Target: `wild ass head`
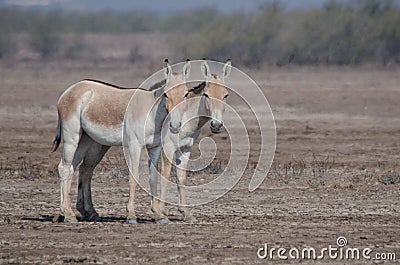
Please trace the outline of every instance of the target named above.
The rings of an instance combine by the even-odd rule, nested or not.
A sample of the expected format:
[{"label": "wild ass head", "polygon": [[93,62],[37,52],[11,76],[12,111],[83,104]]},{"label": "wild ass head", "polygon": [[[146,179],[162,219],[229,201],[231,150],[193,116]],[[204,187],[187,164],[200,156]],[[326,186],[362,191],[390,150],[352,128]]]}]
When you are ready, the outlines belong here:
[{"label": "wild ass head", "polygon": [[189,90],[185,83],[189,76],[191,68],[191,64],[189,58],[184,66],[181,74],[172,72],[172,68],[166,59],[164,62],[164,72],[166,79],[166,83],[164,92],[163,96],[166,100],[166,109],[170,116],[169,128],[171,132],[175,134],[178,133],[182,125],[181,120],[182,115],[185,110],[185,107],[176,107],[184,101]]},{"label": "wild ass head", "polygon": [[210,67],[204,59],[201,65],[201,70],[206,82],[204,89],[203,95],[205,103],[205,108],[207,112],[211,118],[210,127],[212,133],[221,133],[223,126],[223,118],[222,116],[225,110],[225,101],[228,96],[228,90],[225,84],[225,78],[230,74],[231,70],[231,62],[229,58],[223,67],[221,74],[211,74]]}]

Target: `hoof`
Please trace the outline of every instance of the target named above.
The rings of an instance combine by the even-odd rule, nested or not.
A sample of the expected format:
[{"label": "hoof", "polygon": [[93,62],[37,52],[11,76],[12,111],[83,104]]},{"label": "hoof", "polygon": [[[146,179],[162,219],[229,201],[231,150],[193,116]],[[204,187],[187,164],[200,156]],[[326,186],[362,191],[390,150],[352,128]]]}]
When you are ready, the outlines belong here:
[{"label": "hoof", "polygon": [[135,224],[139,223],[137,222],[137,218],[135,217],[132,218],[128,217],[127,220],[127,224],[132,224],[130,225]]},{"label": "hoof", "polygon": [[94,213],[90,215],[85,218],[85,221],[92,222],[101,222],[102,220],[100,216],[99,217],[98,213]]},{"label": "hoof", "polygon": [[64,222],[67,223],[78,223],[78,221],[76,217],[74,216],[70,216],[72,217],[64,217]]},{"label": "hoof", "polygon": [[184,221],[190,224],[193,224],[198,222],[196,218],[193,216],[192,216],[185,218]]},{"label": "hoof", "polygon": [[165,225],[169,224],[169,219],[165,216],[161,216],[163,217],[160,217],[156,219],[155,220],[156,223],[159,224]]},{"label": "hoof", "polygon": [[165,216],[169,215],[168,214],[168,211],[164,208],[165,209],[161,209],[159,212]]},{"label": "hoof", "polygon": [[64,222],[65,218],[66,217],[60,214],[58,214],[54,216],[52,220],[53,223],[60,223]]},{"label": "hoof", "polygon": [[78,221],[76,217],[74,216],[70,216],[68,217],[61,214],[58,214],[57,216],[56,214],[52,220],[53,223],[77,223]]}]

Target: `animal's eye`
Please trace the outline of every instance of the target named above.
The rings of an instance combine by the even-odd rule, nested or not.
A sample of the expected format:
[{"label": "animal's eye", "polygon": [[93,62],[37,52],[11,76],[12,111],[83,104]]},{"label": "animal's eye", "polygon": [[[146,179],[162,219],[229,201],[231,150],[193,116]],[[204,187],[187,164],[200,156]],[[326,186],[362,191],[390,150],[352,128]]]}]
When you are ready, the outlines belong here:
[{"label": "animal's eye", "polygon": [[186,99],[189,93],[188,91],[184,96]]},{"label": "animal's eye", "polygon": [[207,98],[209,98],[209,95],[205,93],[202,95]]},{"label": "animal's eye", "polygon": [[226,94],[223,99],[225,99],[230,95]]},{"label": "animal's eye", "polygon": [[164,91],[164,97],[167,98],[168,98],[168,96]]}]

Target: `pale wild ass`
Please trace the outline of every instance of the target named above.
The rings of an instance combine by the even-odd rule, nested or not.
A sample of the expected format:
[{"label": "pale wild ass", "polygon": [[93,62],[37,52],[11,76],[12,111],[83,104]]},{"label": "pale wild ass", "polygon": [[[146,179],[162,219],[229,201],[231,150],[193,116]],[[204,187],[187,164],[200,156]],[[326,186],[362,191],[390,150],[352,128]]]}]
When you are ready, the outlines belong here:
[{"label": "pale wild ass", "polygon": [[[69,87],[60,97],[58,103],[58,122],[57,131],[53,145],[53,152],[57,149],[62,140],[63,145],[62,156],[58,168],[60,177],[61,199],[60,211],[66,222],[77,222],[76,217],[71,207],[70,191],[73,173],[80,163],[79,172],[78,197],[76,205],[84,220],[93,221],[99,220],[99,216],[93,207],[91,195],[91,179],[95,168],[111,146],[121,146],[122,142],[124,114],[132,95],[139,101],[135,104],[131,104],[130,114],[137,120],[147,119],[155,121],[162,120],[173,107],[181,102],[188,90],[185,85],[181,85],[188,76],[190,71],[190,61],[184,65],[182,74],[172,73],[171,67],[166,59],[165,68],[166,81],[155,84],[150,91],[137,88],[126,89],[95,80],[83,80]],[[132,215],[134,191],[130,188],[130,199],[127,207],[130,218]],[[172,119],[171,122],[172,130],[178,130],[176,124],[180,124],[179,120]],[[143,127],[139,123],[132,126],[138,132],[144,132]],[[149,114],[144,111],[152,106],[159,111],[154,111]],[[139,135],[143,139],[152,137],[152,135]]]},{"label": "pale wild ass", "polygon": [[[179,133],[181,126],[181,118],[186,108],[175,108],[185,100],[189,90],[188,89],[185,82],[189,74],[190,68],[190,62],[187,62],[184,68],[184,75],[182,79],[179,75],[173,74],[169,66],[165,72],[168,83],[170,88],[165,90],[164,96],[154,101],[153,106],[144,101],[142,96],[134,94],[127,108],[125,118],[123,125],[123,143],[125,156],[130,172],[130,195],[127,208],[128,214],[127,222],[131,224],[137,223],[134,207],[134,199],[136,187],[139,180],[139,165],[141,153],[145,146],[149,157],[149,177],[150,191],[152,196],[151,201],[151,208],[155,215],[156,222],[164,224],[169,221],[162,213],[158,211],[157,184],[158,178],[157,165],[161,152],[162,147],[161,140],[162,127],[167,116],[169,117],[167,129],[173,134]],[[148,115],[142,115],[142,112]],[[138,114],[139,109],[141,112]]]},{"label": "pale wild ass", "polygon": [[182,127],[179,134],[174,134],[169,131],[166,131],[163,141],[162,170],[161,175],[164,177],[161,182],[161,201],[159,204],[159,211],[164,215],[166,215],[165,209],[166,189],[165,181],[169,181],[171,172],[171,162],[175,155],[179,197],[179,210],[183,215],[185,221],[192,223],[196,221],[187,206],[185,189],[186,183],[186,170],[189,160],[192,147],[199,135],[202,127],[210,120],[210,128],[213,133],[218,133],[222,132],[223,122],[222,116],[225,110],[225,101],[228,96],[228,90],[225,85],[225,78],[230,74],[232,61],[228,60],[223,67],[221,74],[211,74],[210,68],[205,60],[201,64],[202,73],[205,78],[205,82],[190,90],[188,94],[188,105],[182,117]]}]

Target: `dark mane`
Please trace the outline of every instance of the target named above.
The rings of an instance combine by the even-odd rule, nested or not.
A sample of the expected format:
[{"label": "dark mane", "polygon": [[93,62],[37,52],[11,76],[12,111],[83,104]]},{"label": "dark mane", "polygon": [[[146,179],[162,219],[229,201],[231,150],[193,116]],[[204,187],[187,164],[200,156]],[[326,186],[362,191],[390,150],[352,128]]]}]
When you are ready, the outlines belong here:
[{"label": "dark mane", "polygon": [[166,82],[166,79],[165,79],[163,80],[162,80],[154,84],[150,87],[149,91],[152,91],[157,89],[163,86],[165,86]]},{"label": "dark mane", "polygon": [[198,94],[200,94],[202,92],[206,85],[206,83],[204,80],[203,82],[189,90],[189,92],[192,92],[197,95]]},{"label": "dark mane", "polygon": [[146,91],[146,89],[142,88],[124,87],[123,87],[112,84],[99,80],[93,79],[84,79],[81,81],[87,81],[99,83],[104,85],[113,87],[114,88],[125,90],[135,89],[144,90]]}]

